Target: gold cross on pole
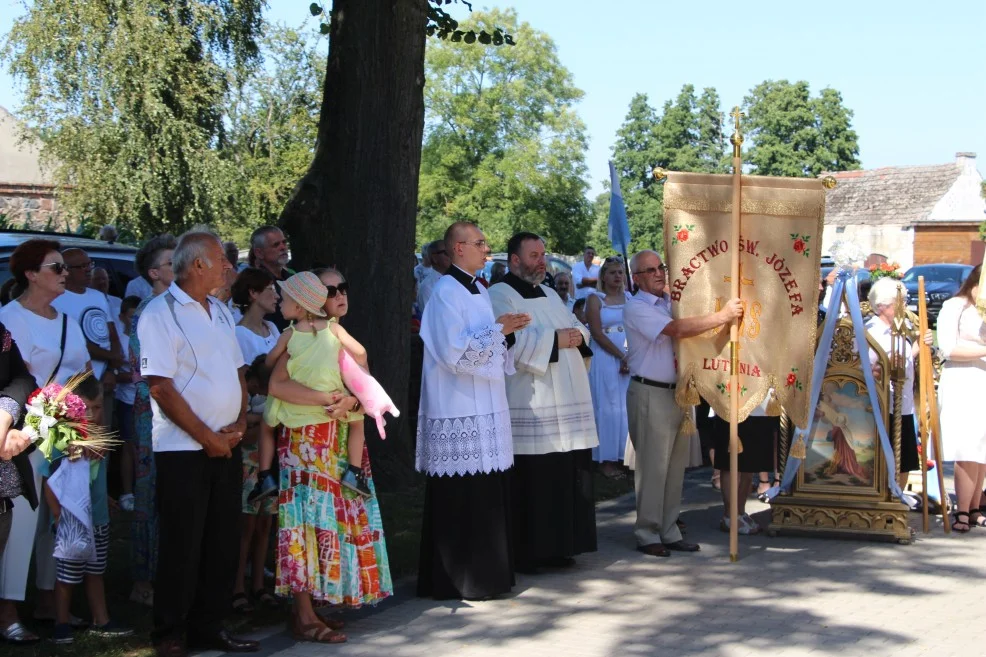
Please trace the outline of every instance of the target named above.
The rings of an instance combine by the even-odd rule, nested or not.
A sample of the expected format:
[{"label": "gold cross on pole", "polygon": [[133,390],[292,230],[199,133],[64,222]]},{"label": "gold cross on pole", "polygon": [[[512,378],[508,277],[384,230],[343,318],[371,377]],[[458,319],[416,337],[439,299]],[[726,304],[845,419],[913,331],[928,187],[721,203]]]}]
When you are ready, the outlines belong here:
[{"label": "gold cross on pole", "polygon": [[[754,287],[754,280],[747,278],[743,278],[742,271],[743,267],[741,262],[739,269],[740,275],[740,285]],[[731,282],[731,276],[723,276],[723,282]]]},{"label": "gold cross on pole", "polygon": [[735,106],[730,114],[730,115],[734,120],[734,128],[737,133],[741,132],[740,131],[740,119],[745,117],[745,115],[741,113],[739,106]]}]

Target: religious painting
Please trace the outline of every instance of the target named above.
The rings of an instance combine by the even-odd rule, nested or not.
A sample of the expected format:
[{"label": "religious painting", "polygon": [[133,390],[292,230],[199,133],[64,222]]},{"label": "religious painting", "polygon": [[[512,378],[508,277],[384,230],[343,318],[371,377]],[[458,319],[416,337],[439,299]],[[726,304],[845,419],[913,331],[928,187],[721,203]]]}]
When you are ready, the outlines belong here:
[{"label": "religious painting", "polygon": [[865,387],[857,381],[848,379],[836,380],[829,379],[824,382],[815,413],[816,423],[814,433],[810,441],[803,471],[803,482],[806,486],[819,485],[845,487],[847,493],[861,489],[869,491],[875,488],[875,474],[878,463],[877,454],[879,447],[874,411]]}]

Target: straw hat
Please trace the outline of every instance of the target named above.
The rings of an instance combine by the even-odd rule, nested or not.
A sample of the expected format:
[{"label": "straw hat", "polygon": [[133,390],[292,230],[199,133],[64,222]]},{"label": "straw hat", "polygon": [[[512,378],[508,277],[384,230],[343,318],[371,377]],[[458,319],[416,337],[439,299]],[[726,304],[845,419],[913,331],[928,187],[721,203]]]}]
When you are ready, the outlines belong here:
[{"label": "straw hat", "polygon": [[323,308],[327,298],[327,289],[313,272],[305,271],[293,275],[286,280],[277,282],[282,292],[289,296],[305,310],[318,317],[325,317],[326,313]]}]

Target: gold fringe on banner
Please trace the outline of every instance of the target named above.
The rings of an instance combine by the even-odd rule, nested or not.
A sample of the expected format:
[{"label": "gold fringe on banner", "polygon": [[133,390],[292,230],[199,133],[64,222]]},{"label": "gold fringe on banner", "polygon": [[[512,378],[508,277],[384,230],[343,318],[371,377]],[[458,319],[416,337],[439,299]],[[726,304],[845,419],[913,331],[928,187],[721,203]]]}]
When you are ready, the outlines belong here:
[{"label": "gold fringe on banner", "polygon": [[678,432],[678,437],[688,437],[695,433],[697,430],[693,421],[692,420],[692,415],[689,409],[682,409],[685,411],[680,424]]},{"label": "gold fringe on banner", "polygon": [[700,404],[701,400],[695,383],[694,378],[690,378],[686,387],[685,393],[682,397],[682,403],[689,406],[696,406]]},{"label": "gold fringe on banner", "polygon": [[804,460],[806,457],[806,444],[802,435],[799,434],[795,442],[791,447],[789,453],[789,457]]},{"label": "gold fringe on banner", "polygon": [[782,412],[782,407],[779,399],[775,391],[771,390],[766,408],[766,415],[772,417],[779,417]]}]

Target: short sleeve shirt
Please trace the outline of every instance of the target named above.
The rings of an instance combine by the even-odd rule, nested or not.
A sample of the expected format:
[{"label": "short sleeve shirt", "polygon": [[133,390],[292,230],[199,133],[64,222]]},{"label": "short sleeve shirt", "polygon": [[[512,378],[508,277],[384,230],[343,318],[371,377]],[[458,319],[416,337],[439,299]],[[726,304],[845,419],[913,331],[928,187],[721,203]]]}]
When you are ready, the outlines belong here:
[{"label": "short sleeve shirt", "polygon": [[[78,322],[86,339],[102,348],[107,350],[111,349],[110,332],[110,326],[114,326],[112,312],[106,294],[88,287],[83,293],[79,294],[67,290],[52,302],[52,306],[58,310],[67,314]],[[92,360],[93,373],[97,379],[103,375],[108,365],[106,361],[98,360]]]},{"label": "short sleeve shirt", "polygon": [[[143,377],[156,376],[171,379],[176,389],[199,419],[214,431],[236,421],[241,409],[242,394],[238,370],[245,363],[236,337],[234,321],[226,305],[212,297],[208,297],[209,313],[174,282],[166,293],[154,298],[142,312],[137,327],[140,350],[140,369]],[[152,397],[153,422],[152,441],[155,452],[201,450],[201,445],[171,421]]]},{"label": "short sleeve shirt", "polygon": [[658,297],[641,290],[624,304],[624,326],[628,347],[628,363],[631,375],[667,383],[675,383],[677,376],[675,361],[673,340],[668,336],[663,334],[664,329],[672,320],[670,301],[667,297]]},{"label": "short sleeve shirt", "polygon": [[574,291],[576,299],[584,299],[594,292],[594,288],[581,288],[577,287],[584,278],[593,278],[598,279],[600,271],[599,265],[592,264],[588,269],[583,262],[578,262],[573,267],[571,272],[574,286],[576,286]]},{"label": "short sleeve shirt", "polygon": [[[56,383],[63,384],[74,375],[85,370],[89,359],[85,338],[77,322],[72,317],[67,317],[64,355],[60,349],[64,313],[59,312],[54,319],[45,318],[23,307],[19,301],[15,300],[0,308],[0,319],[10,332],[16,342],[28,369],[39,387],[46,385],[50,379]],[[61,364],[52,375],[61,354]]]}]

